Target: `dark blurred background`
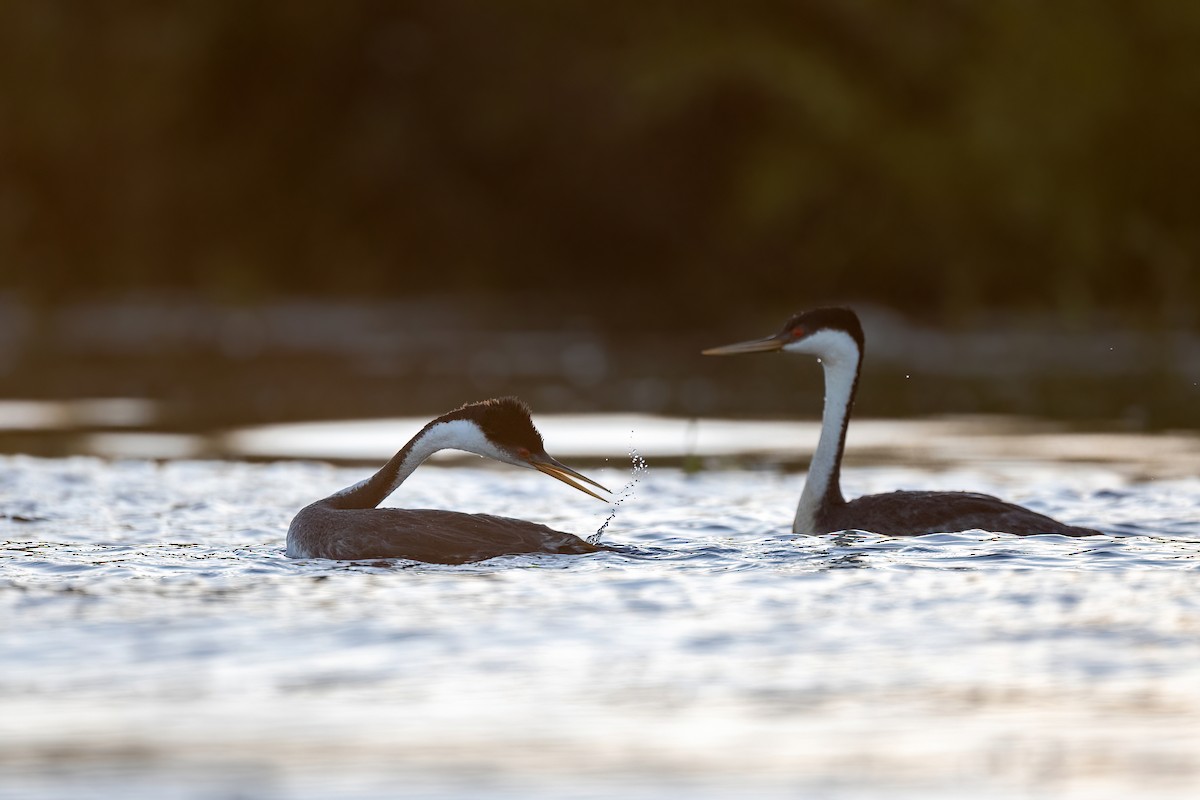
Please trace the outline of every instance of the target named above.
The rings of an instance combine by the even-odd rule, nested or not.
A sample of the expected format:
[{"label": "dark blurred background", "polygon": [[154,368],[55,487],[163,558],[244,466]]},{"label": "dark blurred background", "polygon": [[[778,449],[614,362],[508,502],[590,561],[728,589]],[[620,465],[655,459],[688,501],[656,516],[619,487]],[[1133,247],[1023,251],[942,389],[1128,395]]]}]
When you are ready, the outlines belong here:
[{"label": "dark blurred background", "polygon": [[698,347],[767,334],[800,308],[840,301],[864,308],[875,384],[860,395],[865,414],[1021,413],[1145,427],[1193,426],[1200,366],[1196,334],[1200,279],[1200,5],[1163,0],[1033,3],[1022,0],[659,2],[371,2],[318,4],[211,0],[86,4],[48,1],[0,4],[0,392],[7,397],[139,396],[165,402],[164,426],[210,426],[286,418],[432,412],[481,395],[519,390],[547,410],[643,410],[685,414],[792,414],[821,393],[817,374],[774,359],[700,360]]}]

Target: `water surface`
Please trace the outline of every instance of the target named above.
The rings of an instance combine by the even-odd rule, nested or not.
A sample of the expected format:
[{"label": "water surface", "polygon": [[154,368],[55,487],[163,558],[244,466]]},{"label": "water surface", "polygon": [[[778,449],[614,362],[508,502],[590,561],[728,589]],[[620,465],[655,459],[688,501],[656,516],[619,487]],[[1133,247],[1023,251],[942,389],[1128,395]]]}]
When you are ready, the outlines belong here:
[{"label": "water surface", "polygon": [[[0,458],[0,798],[631,797],[1194,797],[1200,784],[1200,551],[1200,479],[1141,480],[1106,465],[996,462],[935,469],[890,466],[847,470],[847,495],[905,487],[987,490],[1109,535],[1082,539],[965,533],[896,539],[859,532],[807,538],[787,531],[802,476],[773,469],[714,469],[691,474],[654,465],[627,494],[604,537],[629,550],[585,556],[513,556],[465,566],[289,560],[282,551],[286,527],[296,508],[364,476],[364,469],[309,462],[144,461]],[[389,503],[510,514],[586,535],[600,527],[610,509],[538,474],[472,464],[420,469]],[[615,458],[590,474],[615,489],[630,477],[628,459]]]}]

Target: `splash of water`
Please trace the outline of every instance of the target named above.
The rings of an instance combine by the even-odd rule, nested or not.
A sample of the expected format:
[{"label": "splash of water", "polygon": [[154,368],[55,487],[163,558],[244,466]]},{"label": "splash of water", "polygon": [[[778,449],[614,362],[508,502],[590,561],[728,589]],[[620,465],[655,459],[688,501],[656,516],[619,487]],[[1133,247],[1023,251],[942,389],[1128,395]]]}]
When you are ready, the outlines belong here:
[{"label": "splash of water", "polygon": [[648,471],[647,462],[632,445],[628,454],[631,460],[632,467],[630,480],[618,492],[609,514],[602,524],[595,533],[587,537],[587,541],[592,544],[599,544],[605,531],[617,514],[619,507],[627,500],[636,496],[634,489],[636,485]]}]

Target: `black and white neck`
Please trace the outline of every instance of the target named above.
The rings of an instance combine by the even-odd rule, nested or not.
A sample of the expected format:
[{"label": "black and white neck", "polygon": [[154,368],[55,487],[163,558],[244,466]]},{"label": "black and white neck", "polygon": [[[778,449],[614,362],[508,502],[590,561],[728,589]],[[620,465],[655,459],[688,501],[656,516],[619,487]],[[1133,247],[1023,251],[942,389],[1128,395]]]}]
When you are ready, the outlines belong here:
[{"label": "black and white neck", "polygon": [[390,495],[429,457],[442,450],[455,449],[511,463],[510,459],[490,442],[476,421],[468,418],[447,419],[440,417],[428,424],[372,476],[351,486],[334,493],[325,501],[332,506],[341,509],[360,509],[375,508]]},{"label": "black and white neck", "polygon": [[828,327],[797,341],[796,348],[785,346],[783,351],[815,354],[823,367],[825,382],[825,393],[821,432],[809,469],[793,523],[793,533],[806,533],[820,530],[816,518],[826,510],[846,503],[840,487],[840,470],[844,452],[846,435],[856,393],[862,358],[862,346],[849,331]]},{"label": "black and white neck", "polygon": [[766,338],[705,350],[706,355],[726,355],[759,352],[785,352],[816,356],[824,369],[825,397],[821,432],[793,523],[793,532],[804,533],[819,530],[817,520],[825,511],[845,504],[840,485],[840,469],[848,426],[857,387],[864,349],[864,336],[858,316],[848,308],[820,308],[793,316],[777,334]]}]

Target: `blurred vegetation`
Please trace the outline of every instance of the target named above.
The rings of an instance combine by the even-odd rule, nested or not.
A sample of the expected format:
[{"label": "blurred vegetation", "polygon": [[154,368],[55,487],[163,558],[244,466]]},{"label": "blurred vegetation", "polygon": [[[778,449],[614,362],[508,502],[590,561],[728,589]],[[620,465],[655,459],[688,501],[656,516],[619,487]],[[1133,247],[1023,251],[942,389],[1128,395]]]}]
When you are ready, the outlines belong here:
[{"label": "blurred vegetation", "polygon": [[943,320],[996,308],[1043,310],[1075,319],[1114,308],[1133,321],[1193,325],[1200,295],[1200,157],[1200,5],[1169,0],[1062,2],[931,0],[782,0],[573,3],[541,0],[311,3],[204,0],[86,3],[42,0],[0,4],[0,286],[46,302],[148,287],[196,291],[217,299],[246,303],[275,295],[412,296],[431,291],[507,292],[534,289],[578,294],[576,302],[596,313],[649,312],[670,325],[747,312],[778,315],[817,302],[866,299]]}]

